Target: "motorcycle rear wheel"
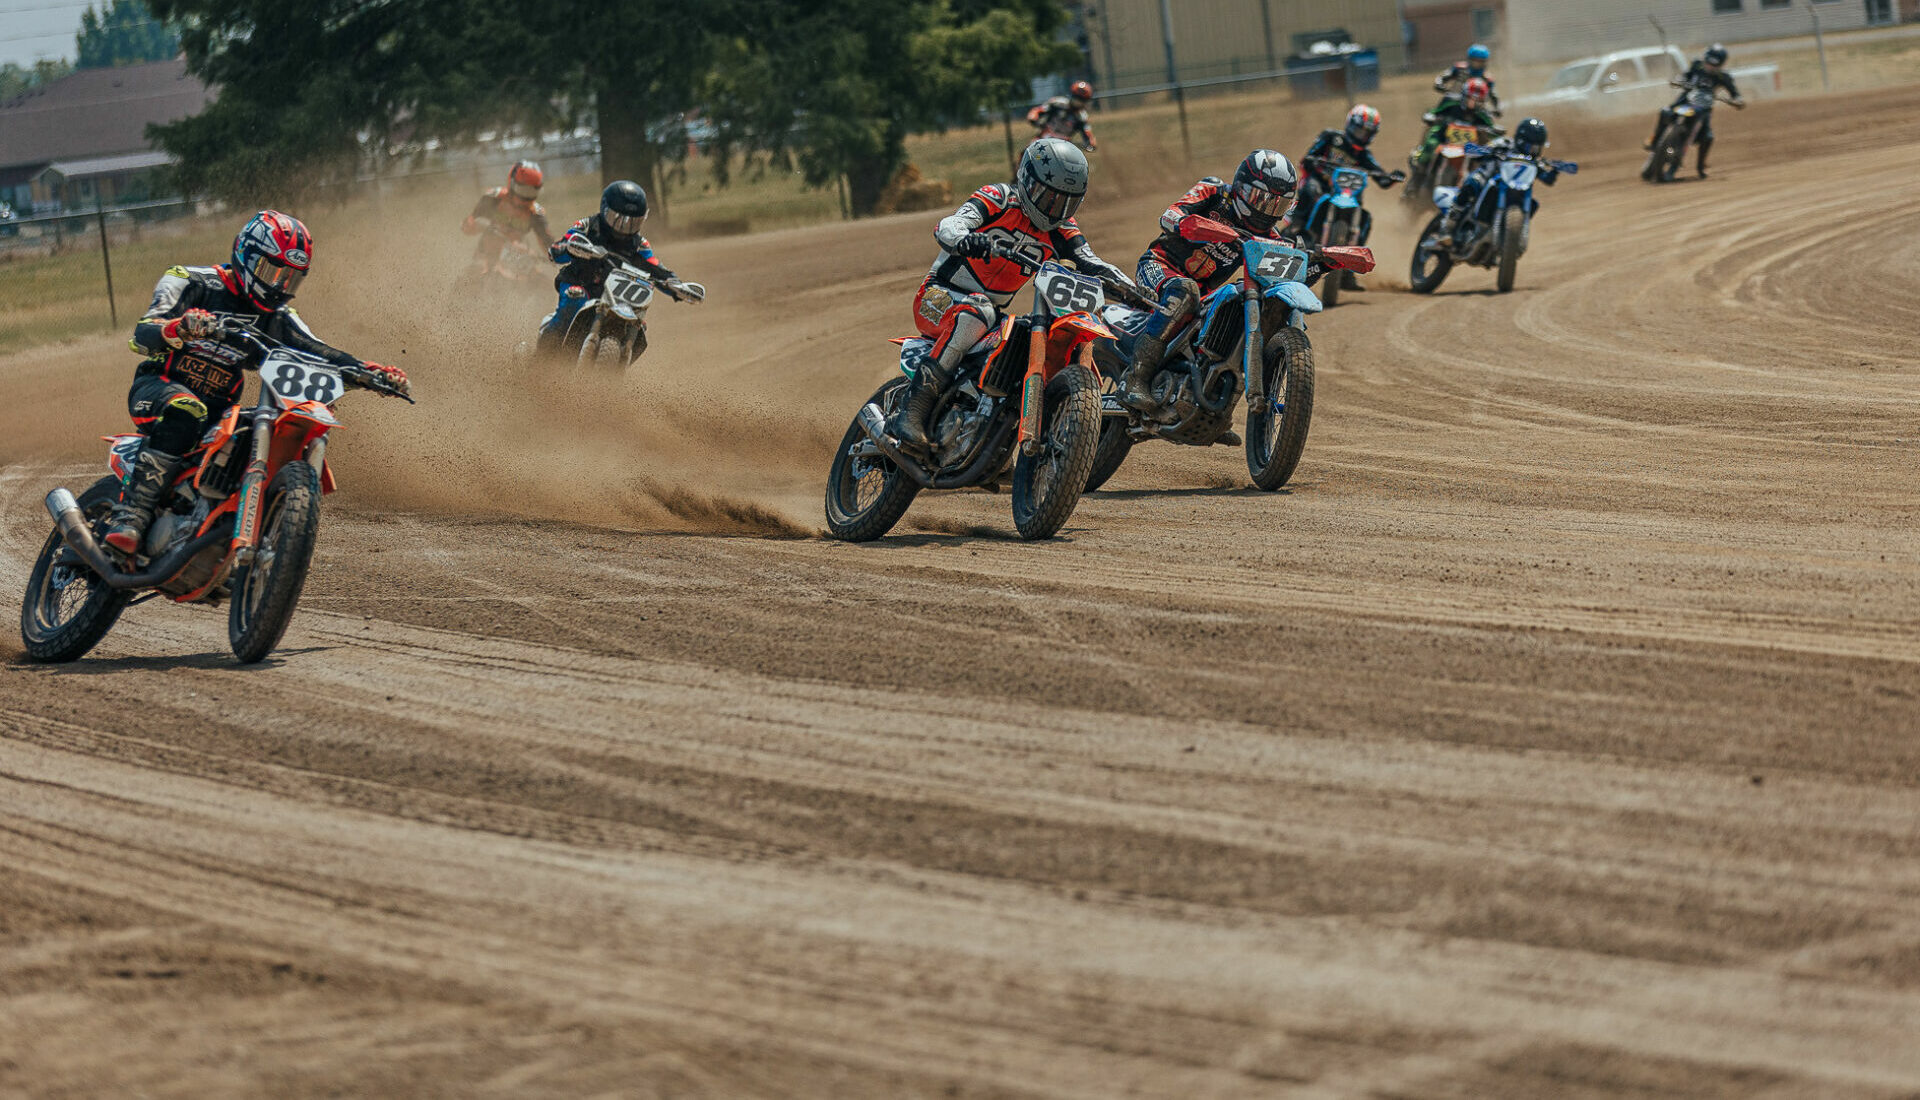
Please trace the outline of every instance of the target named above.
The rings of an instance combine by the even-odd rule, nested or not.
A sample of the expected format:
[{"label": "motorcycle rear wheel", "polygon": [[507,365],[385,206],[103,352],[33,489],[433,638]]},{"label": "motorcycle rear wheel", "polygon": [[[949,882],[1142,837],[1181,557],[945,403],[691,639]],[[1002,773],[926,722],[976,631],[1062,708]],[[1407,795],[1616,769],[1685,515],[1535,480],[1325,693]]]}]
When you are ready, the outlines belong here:
[{"label": "motorcycle rear wheel", "polygon": [[1656,172],[1657,183],[1672,182],[1684,159],[1688,138],[1685,122],[1675,121],[1664,131],[1657,145],[1658,166]]},{"label": "motorcycle rear wheel", "polygon": [[[919,490],[919,485],[884,456],[856,457],[850,452],[868,438],[856,416],[840,443],[828,476],[825,494],[825,513],[830,536],[841,541],[857,542],[870,541],[886,534],[902,517]],[[897,412],[909,383],[905,377],[896,377],[883,384],[870,399],[889,417]]]},{"label": "motorcycle rear wheel", "polygon": [[[1436,290],[1444,281],[1453,263],[1452,255],[1445,251],[1428,251],[1423,245],[1438,233],[1444,215],[1436,214],[1423,229],[1412,256],[1409,282],[1410,288],[1414,293],[1429,294]],[[1432,269],[1427,268],[1430,260]]]},{"label": "motorcycle rear wheel", "polygon": [[1066,523],[1087,486],[1103,426],[1098,383],[1089,369],[1075,363],[1056,375],[1043,394],[1043,440],[1037,454],[1029,456],[1022,452],[1014,463],[1011,492],[1014,523],[1023,540],[1049,539]]},{"label": "motorcycle rear wheel", "polygon": [[1265,383],[1261,399],[1248,401],[1245,444],[1249,470],[1255,484],[1266,492],[1279,489],[1289,481],[1296,468],[1307,439],[1313,407],[1315,374],[1312,347],[1304,331],[1284,326],[1269,339],[1264,350],[1263,365]]},{"label": "motorcycle rear wheel", "polygon": [[1518,206],[1513,206],[1504,211],[1501,244],[1501,255],[1497,276],[1497,290],[1502,293],[1510,292],[1514,284],[1526,227],[1526,212]]},{"label": "motorcycle rear wheel", "polygon": [[1120,417],[1104,417],[1092,467],[1089,474],[1086,491],[1093,492],[1103,486],[1122,466],[1133,445],[1133,441],[1128,433],[1128,420]]},{"label": "motorcycle rear wheel", "polygon": [[321,492],[318,472],[306,461],[293,461],[283,466],[265,491],[255,560],[234,570],[231,588],[233,596],[229,610],[229,641],[236,658],[244,664],[262,661],[280,641],[296,608],[308,574],[318,530]]},{"label": "motorcycle rear wheel", "polygon": [[[66,564],[54,565],[66,545],[57,527],[48,536],[30,574],[22,607],[21,628],[27,657],[34,662],[59,663],[75,660],[87,653],[112,629],[132,594],[110,587],[76,558]],[[78,497],[78,504],[98,536],[121,488],[118,478],[104,477]]]}]

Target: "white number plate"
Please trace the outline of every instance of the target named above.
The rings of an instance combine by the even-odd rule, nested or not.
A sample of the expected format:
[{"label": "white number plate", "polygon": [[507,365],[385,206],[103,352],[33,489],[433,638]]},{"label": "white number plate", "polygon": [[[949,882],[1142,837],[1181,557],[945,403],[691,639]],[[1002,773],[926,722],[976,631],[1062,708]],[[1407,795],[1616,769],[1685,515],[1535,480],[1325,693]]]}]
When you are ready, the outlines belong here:
[{"label": "white number plate", "polygon": [[289,406],[307,401],[317,401],[331,406],[346,390],[342,375],[333,369],[290,356],[276,354],[266,357],[260,369],[263,383],[272,391],[281,404]]},{"label": "white number plate", "polygon": [[644,309],[655,292],[652,284],[645,279],[637,278],[617,268],[608,274],[606,282],[606,294],[615,302],[634,310]]},{"label": "white number plate", "polygon": [[1057,314],[1079,312],[1098,313],[1104,302],[1103,286],[1098,279],[1076,273],[1062,266],[1050,262],[1042,266],[1034,281],[1036,293]]},{"label": "white number plate", "polygon": [[1532,187],[1538,172],[1533,164],[1520,161],[1508,161],[1501,165],[1501,173],[1503,181],[1510,189],[1527,189]]}]

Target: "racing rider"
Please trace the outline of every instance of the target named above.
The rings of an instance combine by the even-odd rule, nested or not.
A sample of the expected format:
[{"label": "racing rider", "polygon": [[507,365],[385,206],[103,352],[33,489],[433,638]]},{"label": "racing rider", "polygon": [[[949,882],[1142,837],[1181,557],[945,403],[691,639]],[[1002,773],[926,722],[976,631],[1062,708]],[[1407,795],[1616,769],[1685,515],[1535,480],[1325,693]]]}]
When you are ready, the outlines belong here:
[{"label": "racing rider", "polygon": [[550,260],[563,265],[554,282],[559,295],[557,310],[543,322],[538,342],[542,350],[557,349],[573,317],[587,302],[597,299],[617,258],[663,281],[662,289],[678,301],[700,300],[684,293],[677,276],[658,262],[649,243],[640,233],[648,214],[648,196],[638,183],[619,179],[604,188],[599,213],[575,222],[549,249]]},{"label": "racing rider", "polygon": [[477,273],[483,274],[492,269],[503,246],[523,241],[530,232],[544,249],[552,247],[553,241],[544,207],[536,201],[544,176],[538,164],[522,159],[509,169],[507,186],[492,188],[483,194],[462,224],[462,232],[468,236],[482,235],[474,256]]},{"label": "racing rider", "polygon": [[[1391,174],[1375,158],[1368,147],[1382,124],[1379,111],[1363,103],[1350,109],[1344,129],[1324,129],[1303,156],[1301,164],[1304,174],[1288,231],[1295,236],[1305,236],[1309,228],[1307,223],[1319,199],[1331,189],[1333,168],[1337,166],[1355,167],[1367,172],[1381,188],[1390,188],[1403,177]],[[1370,235],[1372,214],[1362,209],[1357,244],[1365,246]]]},{"label": "racing rider", "polygon": [[1065,140],[1044,136],[1031,143],[1022,155],[1014,182],[984,185],[938,225],[934,234],[941,250],[916,294],[913,306],[917,331],[935,341],[930,354],[914,374],[902,407],[887,429],[903,446],[923,453],[929,449],[926,420],[964,355],[997,324],[999,313],[1031,278],[1028,270],[995,250],[1022,252],[1034,266],[1058,255],[1083,272],[1102,274],[1131,287],[1124,273],[1096,256],[1073,219],[1088,187],[1089,167],[1084,153]]},{"label": "racing rider", "polygon": [[1282,154],[1265,148],[1252,151],[1239,165],[1230,184],[1216,177],[1204,177],[1160,216],[1161,234],[1138,260],[1137,284],[1159,305],[1139,336],[1124,382],[1123,403],[1142,411],[1154,404],[1147,386],[1166,355],[1167,341],[1195,312],[1202,298],[1235,274],[1244,259],[1240,242],[1196,241],[1197,223],[1211,219],[1243,234],[1271,237],[1294,199],[1299,184],[1295,168]]},{"label": "racing rider", "polygon": [[[1681,88],[1680,94],[1668,108],[1661,110],[1653,134],[1642,147],[1650,151],[1661,134],[1674,118],[1674,109],[1684,103],[1689,93],[1695,89],[1724,90],[1736,109],[1745,109],[1745,100],[1739,93],[1733,77],[1724,70],[1729,51],[1723,45],[1715,44],[1691,64],[1686,73],[1675,81]],[[1697,139],[1697,173],[1700,178],[1707,177],[1707,158],[1716,136],[1711,125],[1712,108],[1708,107],[1702,114]]]},{"label": "racing rider", "polygon": [[1088,150],[1096,150],[1097,146],[1088,119],[1088,112],[1094,93],[1089,81],[1081,80],[1071,84],[1069,96],[1056,96],[1033,108],[1028,115],[1028,121],[1036,128],[1038,137],[1055,137],[1067,140],[1080,139]]},{"label": "racing rider", "polygon": [[1444,214],[1434,244],[1443,250],[1454,246],[1454,235],[1475,205],[1488,182],[1498,173],[1504,154],[1519,154],[1532,160],[1538,168],[1538,181],[1551,187],[1557,180],[1560,171],[1543,156],[1549,144],[1547,127],[1539,118],[1529,117],[1519,124],[1511,137],[1496,138],[1488,147],[1491,154],[1479,159],[1463,181],[1453,201]]},{"label": "racing rider", "polygon": [[1475,77],[1467,80],[1461,90],[1460,98],[1447,100],[1434,111],[1422,116],[1429,129],[1422,143],[1410,156],[1410,165],[1416,178],[1423,178],[1443,135],[1445,128],[1449,123],[1474,126],[1495,134],[1500,131],[1486,105],[1490,91],[1485,79]]},{"label": "racing rider", "polygon": [[1486,67],[1491,55],[1486,45],[1475,43],[1468,48],[1465,60],[1455,63],[1436,78],[1433,85],[1435,91],[1442,93],[1443,99],[1439,106],[1445,106],[1448,101],[1456,101],[1461,97],[1465,83],[1470,79],[1478,78],[1485,81],[1488,89],[1487,96],[1492,114],[1498,116],[1501,112],[1493,78],[1487,74]]},{"label": "racing rider", "polygon": [[229,264],[203,267],[172,266],[157,283],[149,309],[136,326],[129,346],[148,357],[137,369],[128,397],[130,416],[145,440],[130,469],[103,541],[124,555],[136,553],[159,500],[177,475],[187,453],[239,397],[255,349],[227,339],[222,325],[233,322],[340,366],[360,367],[383,377],[399,395],[410,392],[406,376],[399,368],[363,362],[318,340],[289,304],[310,268],[313,243],[303,223],[278,211],[261,211],[245,224],[235,239]]}]

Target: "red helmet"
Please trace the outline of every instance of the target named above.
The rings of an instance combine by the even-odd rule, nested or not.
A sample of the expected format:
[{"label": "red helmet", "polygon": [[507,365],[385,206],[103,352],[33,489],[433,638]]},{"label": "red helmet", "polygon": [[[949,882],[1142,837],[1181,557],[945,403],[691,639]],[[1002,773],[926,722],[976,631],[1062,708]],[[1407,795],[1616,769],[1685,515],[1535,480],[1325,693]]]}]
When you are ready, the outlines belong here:
[{"label": "red helmet", "polygon": [[1462,95],[1463,101],[1469,108],[1479,108],[1485,104],[1490,95],[1490,87],[1484,78],[1474,77],[1467,80],[1463,86]]},{"label": "red helmet", "polygon": [[276,310],[292,299],[311,266],[312,236],[299,220],[280,212],[271,210],[258,212],[236,235],[232,255],[232,267],[236,280],[255,306],[263,310]]},{"label": "red helmet", "polygon": [[1089,81],[1081,80],[1073,83],[1069,90],[1071,96],[1077,100],[1092,101],[1094,94],[1093,89]]},{"label": "red helmet", "polygon": [[536,198],[543,183],[543,172],[536,162],[522,160],[515,163],[508,172],[508,184],[510,192],[515,197],[529,202]]}]

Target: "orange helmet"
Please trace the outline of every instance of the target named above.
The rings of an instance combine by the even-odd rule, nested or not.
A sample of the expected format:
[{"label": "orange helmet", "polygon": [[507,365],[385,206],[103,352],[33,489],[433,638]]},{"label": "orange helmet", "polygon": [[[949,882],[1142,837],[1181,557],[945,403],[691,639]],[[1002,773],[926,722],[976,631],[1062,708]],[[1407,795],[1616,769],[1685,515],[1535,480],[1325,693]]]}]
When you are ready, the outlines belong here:
[{"label": "orange helmet", "polygon": [[1071,96],[1077,100],[1092,101],[1094,94],[1093,89],[1089,81],[1081,80],[1073,83],[1069,90]]},{"label": "orange helmet", "polygon": [[537,163],[521,159],[510,168],[508,175],[509,190],[515,197],[529,202],[536,198],[543,183],[543,172]]},{"label": "orange helmet", "polygon": [[1479,108],[1485,104],[1490,94],[1490,87],[1484,79],[1474,76],[1465,82],[1462,93],[1463,102],[1470,108]]}]

